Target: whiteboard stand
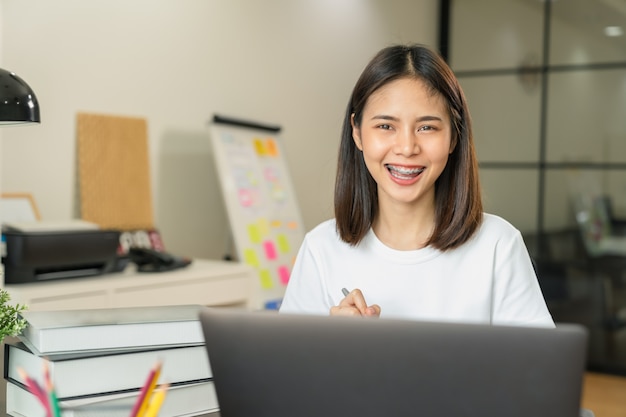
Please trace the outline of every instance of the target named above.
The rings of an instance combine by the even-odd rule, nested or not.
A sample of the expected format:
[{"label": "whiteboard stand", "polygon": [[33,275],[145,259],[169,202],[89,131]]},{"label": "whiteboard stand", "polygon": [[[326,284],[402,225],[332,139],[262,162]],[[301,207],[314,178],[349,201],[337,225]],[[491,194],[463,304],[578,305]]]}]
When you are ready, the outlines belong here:
[{"label": "whiteboard stand", "polygon": [[252,267],[257,275],[258,309],[277,309],[280,305],[299,248],[304,237],[304,229],[298,204],[287,166],[280,136],[280,127],[215,116],[210,125],[210,135],[221,187],[235,248],[237,260]]}]

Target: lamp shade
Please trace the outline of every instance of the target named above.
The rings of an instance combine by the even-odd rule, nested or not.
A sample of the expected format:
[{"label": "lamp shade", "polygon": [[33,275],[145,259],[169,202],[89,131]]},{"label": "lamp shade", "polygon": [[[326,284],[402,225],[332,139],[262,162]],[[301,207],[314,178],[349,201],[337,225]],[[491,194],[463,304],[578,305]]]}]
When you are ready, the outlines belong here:
[{"label": "lamp shade", "polygon": [[27,123],[40,123],[40,114],[38,101],[33,91],[25,81],[15,74],[0,68],[0,125],[5,125]]}]

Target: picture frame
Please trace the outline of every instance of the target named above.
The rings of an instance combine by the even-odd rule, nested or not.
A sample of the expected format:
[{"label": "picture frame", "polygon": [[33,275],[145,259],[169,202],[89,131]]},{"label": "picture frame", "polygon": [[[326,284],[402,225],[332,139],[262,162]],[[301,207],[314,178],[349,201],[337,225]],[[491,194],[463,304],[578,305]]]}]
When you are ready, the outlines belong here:
[{"label": "picture frame", "polygon": [[40,212],[31,193],[0,193],[0,219],[2,223],[21,222],[36,222],[41,220]]}]

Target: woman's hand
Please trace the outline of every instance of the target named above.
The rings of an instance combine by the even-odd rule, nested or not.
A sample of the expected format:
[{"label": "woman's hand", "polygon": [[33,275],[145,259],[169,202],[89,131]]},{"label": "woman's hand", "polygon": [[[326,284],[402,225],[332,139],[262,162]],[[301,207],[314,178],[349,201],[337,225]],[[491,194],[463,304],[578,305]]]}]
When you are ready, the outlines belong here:
[{"label": "woman's hand", "polygon": [[338,306],[331,307],[330,312],[330,316],[352,316],[375,317],[380,317],[381,307],[375,304],[368,306],[361,291],[358,289],[354,289],[345,296],[341,301]]}]

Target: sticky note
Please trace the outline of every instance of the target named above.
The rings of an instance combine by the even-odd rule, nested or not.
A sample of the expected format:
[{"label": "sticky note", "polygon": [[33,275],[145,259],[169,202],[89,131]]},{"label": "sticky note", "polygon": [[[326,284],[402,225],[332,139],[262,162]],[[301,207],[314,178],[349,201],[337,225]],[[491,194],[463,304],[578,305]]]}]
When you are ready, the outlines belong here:
[{"label": "sticky note", "polygon": [[277,257],[277,253],[276,248],[274,244],[274,242],[268,240],[263,243],[264,248],[266,257],[269,260],[275,260]]},{"label": "sticky note", "polygon": [[262,218],[258,219],[257,224],[258,231],[261,237],[269,235],[270,231],[269,225],[269,221],[265,218]]},{"label": "sticky note", "polygon": [[279,282],[283,285],[287,285],[289,281],[290,275],[290,271],[288,267],[284,266],[280,266],[278,269]]},{"label": "sticky note", "polygon": [[267,155],[275,157],[279,154],[277,145],[274,139],[272,138],[268,138],[265,143],[265,148]]},{"label": "sticky note", "polygon": [[254,172],[252,171],[248,171],[246,174],[247,181],[248,181],[250,185],[254,186],[258,186],[259,182]]},{"label": "sticky note", "polygon": [[261,287],[265,289],[269,289],[273,288],[274,285],[272,279],[271,274],[268,270],[264,269],[259,272],[260,281],[261,283]]},{"label": "sticky note", "polygon": [[257,224],[249,224],[247,228],[249,240],[253,243],[260,243],[261,241],[261,235],[258,227]]},{"label": "sticky note", "polygon": [[290,248],[289,241],[286,235],[282,234],[278,234],[276,240],[277,238],[278,247],[280,252],[283,253],[288,253],[290,252]]},{"label": "sticky note", "polygon": [[240,204],[244,207],[249,207],[253,205],[254,201],[254,197],[250,190],[246,189],[239,189],[238,191],[238,195]]},{"label": "sticky note", "polygon": [[286,198],[286,193],[284,189],[281,184],[277,183],[274,183],[271,189],[271,194],[272,198],[276,201],[284,201]]},{"label": "sticky note", "polygon": [[253,143],[255,151],[258,155],[265,155],[266,153],[264,143],[261,139],[256,138],[256,139],[253,140]]},{"label": "sticky note", "polygon": [[276,170],[272,167],[268,167],[263,170],[264,177],[265,179],[270,182],[274,182],[278,180],[278,176]]},{"label": "sticky note", "polygon": [[249,265],[256,268],[259,267],[259,262],[258,257],[256,253],[253,249],[245,249],[244,252],[244,262]]}]

